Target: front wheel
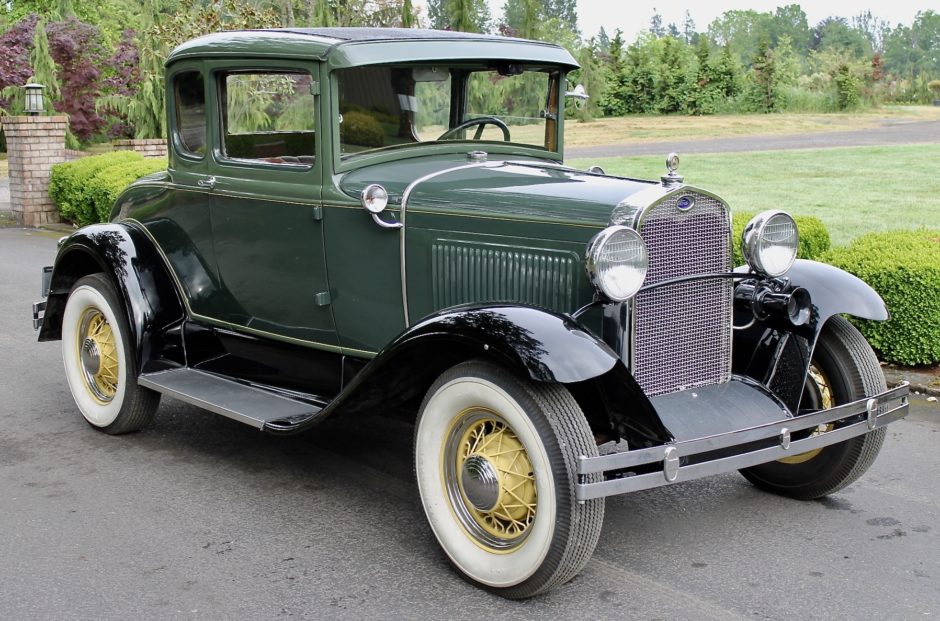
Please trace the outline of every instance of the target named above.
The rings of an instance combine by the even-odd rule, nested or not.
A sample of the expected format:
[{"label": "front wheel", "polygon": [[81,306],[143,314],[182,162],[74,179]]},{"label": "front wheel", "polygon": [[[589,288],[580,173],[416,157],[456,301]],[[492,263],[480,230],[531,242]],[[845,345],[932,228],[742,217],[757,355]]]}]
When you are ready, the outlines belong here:
[{"label": "front wheel", "polygon": [[597,455],[596,443],[579,406],[563,386],[522,382],[499,367],[478,361],[456,365],[441,375],[429,390],[420,409],[415,438],[415,469],[422,503],[435,536],[454,566],[466,579],[508,598],[527,598],[572,579],[589,560],[599,538],[604,512],[604,499],[576,502],[577,457]]},{"label": "front wheel", "polygon": [[[741,470],[742,475],[761,489],[802,500],[819,498],[838,491],[858,479],[873,463],[884,443],[885,429],[881,428],[860,436],[816,450]],[[817,343],[802,399],[801,409],[826,409],[882,392],[887,388],[876,356],[860,332],[841,316],[835,316],[828,321]],[[832,426],[812,432],[828,431]]]},{"label": "front wheel", "polygon": [[138,430],[150,422],[159,403],[160,394],[137,385],[133,353],[125,311],[110,280],[102,274],[92,274],[78,280],[71,289],[63,314],[62,333],[62,349],[65,371],[70,390],[77,406],[88,423],[105,433],[119,434]]}]

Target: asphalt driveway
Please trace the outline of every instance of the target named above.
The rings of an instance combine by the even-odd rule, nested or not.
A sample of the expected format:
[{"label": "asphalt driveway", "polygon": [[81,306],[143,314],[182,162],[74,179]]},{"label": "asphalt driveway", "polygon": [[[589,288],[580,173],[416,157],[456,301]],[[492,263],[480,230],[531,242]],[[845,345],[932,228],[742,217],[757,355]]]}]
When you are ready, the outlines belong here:
[{"label": "asphalt driveway", "polygon": [[151,429],[122,437],[108,437],[85,425],[66,390],[57,343],[36,343],[28,308],[38,294],[40,268],[54,257],[56,234],[0,228],[0,597],[0,619],[262,619],[287,618],[393,619],[546,619],[926,619],[940,611],[940,406],[915,398],[911,417],[891,427],[881,456],[863,480],[823,501],[798,502],[761,493],[735,474],[610,499],[598,553],[578,578],[548,595],[520,603],[501,600],[466,584],[451,571],[436,546],[419,505],[410,467],[411,427],[380,418],[332,421],[304,436],[278,439],[173,400],[165,400]]},{"label": "asphalt driveway", "polygon": [[[601,145],[588,147],[566,149],[565,158],[595,158],[635,155],[656,155],[674,151],[682,154],[724,152],[736,152],[815,148],[871,146],[903,144],[940,143],[940,121],[913,121],[888,119],[881,126],[863,130],[783,135],[759,135],[697,140],[685,140]],[[655,124],[655,118],[651,118],[651,123]]]}]

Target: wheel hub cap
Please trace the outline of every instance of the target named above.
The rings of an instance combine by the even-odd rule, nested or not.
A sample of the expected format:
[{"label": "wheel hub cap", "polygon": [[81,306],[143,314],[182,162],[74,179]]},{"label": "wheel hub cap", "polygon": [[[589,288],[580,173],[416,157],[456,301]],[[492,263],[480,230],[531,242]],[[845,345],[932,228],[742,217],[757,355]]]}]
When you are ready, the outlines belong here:
[{"label": "wheel hub cap", "polygon": [[82,364],[86,373],[93,376],[99,372],[100,368],[100,356],[97,343],[94,339],[86,338],[83,342],[80,354]]},{"label": "wheel hub cap", "polygon": [[488,512],[495,508],[500,496],[500,483],[497,471],[486,458],[479,455],[472,455],[464,461],[461,477],[461,484],[465,494],[472,505],[479,511]]},{"label": "wheel hub cap", "polygon": [[521,545],[536,517],[537,493],[533,468],[525,447],[513,431],[495,412],[475,408],[464,412],[456,418],[442,455],[446,486],[453,510],[465,531],[476,544],[490,550],[505,551]]}]

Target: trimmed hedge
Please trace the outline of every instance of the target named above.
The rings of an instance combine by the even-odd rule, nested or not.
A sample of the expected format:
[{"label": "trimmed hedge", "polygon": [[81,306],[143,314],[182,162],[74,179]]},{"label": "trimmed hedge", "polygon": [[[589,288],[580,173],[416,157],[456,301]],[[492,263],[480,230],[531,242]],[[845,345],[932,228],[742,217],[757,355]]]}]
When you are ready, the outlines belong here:
[{"label": "trimmed hedge", "polygon": [[[810,216],[793,216],[798,228],[799,238],[797,257],[803,259],[818,260],[831,248],[831,240],[828,230],[820,219]],[[733,236],[732,241],[735,265],[741,265],[745,263],[741,248],[741,239],[743,231],[748,222],[755,216],[756,212],[732,213],[733,225]]]},{"label": "trimmed hedge", "polygon": [[166,160],[159,158],[144,158],[141,154],[131,151],[116,151],[95,156],[91,156],[53,166],[50,182],[49,192],[61,216],[81,226],[93,223],[108,221],[116,198],[130,183],[143,176],[166,169]]},{"label": "trimmed hedge", "polygon": [[855,239],[849,246],[834,248],[822,259],[851,273],[868,283],[882,296],[891,314],[887,322],[853,320],[883,360],[904,365],[927,365],[940,363],[940,230],[921,229],[917,231],[898,231],[868,234]]}]

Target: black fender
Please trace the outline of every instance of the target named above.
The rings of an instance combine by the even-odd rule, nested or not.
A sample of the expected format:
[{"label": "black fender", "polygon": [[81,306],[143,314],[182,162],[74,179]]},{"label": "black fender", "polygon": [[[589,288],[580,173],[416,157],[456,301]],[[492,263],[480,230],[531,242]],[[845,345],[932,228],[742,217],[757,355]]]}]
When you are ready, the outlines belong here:
[{"label": "black fender", "polygon": [[185,316],[179,293],[158,251],[149,237],[132,225],[118,224],[99,224],[85,227],[72,234],[61,244],[54,265],[45,315],[39,335],[39,341],[61,340],[62,319],[69,292],[77,279],[92,273],[103,272],[111,278],[126,308],[131,340],[136,352],[138,372],[154,371],[185,363],[183,346],[179,328]]},{"label": "black fender", "polygon": [[576,320],[538,307],[512,304],[490,305],[473,304],[449,308],[426,317],[409,327],[380,352],[347,385],[327,409],[370,407],[392,401],[413,403],[420,400],[434,379],[448,368],[467,359],[486,359],[507,368],[518,376],[538,382],[565,384],[579,402],[595,433],[627,438],[634,445],[660,444],[673,439],[655,413],[654,408],[615,352]]},{"label": "black fender", "polygon": [[[831,265],[809,260],[797,260],[784,277],[790,280],[790,289],[801,287],[808,291],[812,302],[810,320],[803,326],[793,326],[781,318],[755,322],[749,328],[736,330],[733,344],[735,373],[747,376],[765,385],[781,399],[793,413],[797,412],[816,342],[827,321],[834,315],[846,314],[869,320],[887,320],[889,315],[885,302],[868,284],[855,276]],[[735,325],[742,326],[749,324],[755,317],[746,309],[735,306]]]}]

